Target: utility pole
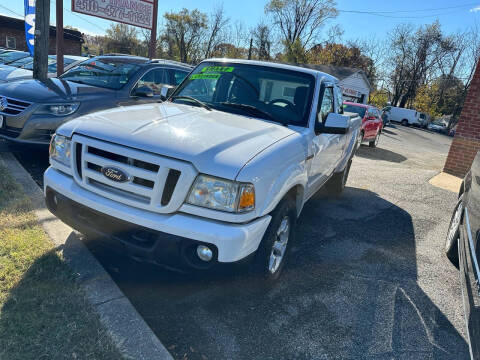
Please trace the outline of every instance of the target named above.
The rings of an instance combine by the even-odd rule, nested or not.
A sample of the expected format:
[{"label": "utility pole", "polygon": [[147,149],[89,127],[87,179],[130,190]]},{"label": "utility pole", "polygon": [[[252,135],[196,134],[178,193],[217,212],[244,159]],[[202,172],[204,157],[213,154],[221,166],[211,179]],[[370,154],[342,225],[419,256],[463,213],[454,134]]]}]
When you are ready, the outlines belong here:
[{"label": "utility pole", "polygon": [[36,79],[43,80],[47,79],[48,61],[49,35],[50,9],[50,0],[36,0],[35,19],[35,29],[34,52],[34,58],[33,77]]},{"label": "utility pole", "polygon": [[64,73],[64,47],[63,16],[63,0],[56,0],[56,45],[57,67],[57,77]]},{"label": "utility pole", "polygon": [[153,7],[152,27],[150,39],[149,54],[149,58],[152,59],[156,57],[156,45],[157,40],[156,36],[157,32],[157,27],[158,7],[158,0],[154,0]]},{"label": "utility pole", "polygon": [[250,41],[250,43],[248,55],[248,60],[251,60],[252,56],[253,42],[253,38],[251,38]]}]

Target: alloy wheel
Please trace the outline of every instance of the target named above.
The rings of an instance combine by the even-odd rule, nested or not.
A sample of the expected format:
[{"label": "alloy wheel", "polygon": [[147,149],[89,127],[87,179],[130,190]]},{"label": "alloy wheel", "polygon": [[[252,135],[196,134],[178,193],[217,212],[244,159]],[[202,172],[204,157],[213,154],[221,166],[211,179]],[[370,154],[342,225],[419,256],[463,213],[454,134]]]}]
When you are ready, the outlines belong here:
[{"label": "alloy wheel", "polygon": [[290,232],[290,220],[289,216],[285,216],[282,220],[276,232],[276,237],[272,247],[268,267],[269,273],[273,274],[277,272],[284,258],[289,238]]}]

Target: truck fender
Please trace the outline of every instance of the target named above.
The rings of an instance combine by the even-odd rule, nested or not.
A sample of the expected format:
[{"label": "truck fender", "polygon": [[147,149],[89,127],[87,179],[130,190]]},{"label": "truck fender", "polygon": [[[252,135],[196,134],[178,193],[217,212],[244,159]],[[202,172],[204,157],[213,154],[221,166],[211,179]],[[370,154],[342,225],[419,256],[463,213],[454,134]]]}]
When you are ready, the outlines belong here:
[{"label": "truck fender", "polygon": [[307,171],[305,164],[305,162],[298,164],[293,164],[282,171],[271,185],[264,201],[265,206],[260,211],[259,216],[263,216],[273,211],[278,204],[293,188],[298,187],[295,195],[297,208],[297,216],[299,216],[304,202],[304,189],[306,188],[308,180]]},{"label": "truck fender", "polygon": [[349,143],[346,145],[346,149],[342,160],[337,167],[335,171],[336,173],[340,172],[344,170],[348,163],[353,157],[354,156],[356,151],[357,151],[357,140],[359,135],[360,127],[354,125],[359,125],[352,121],[352,124],[353,130],[351,130],[351,134]]}]

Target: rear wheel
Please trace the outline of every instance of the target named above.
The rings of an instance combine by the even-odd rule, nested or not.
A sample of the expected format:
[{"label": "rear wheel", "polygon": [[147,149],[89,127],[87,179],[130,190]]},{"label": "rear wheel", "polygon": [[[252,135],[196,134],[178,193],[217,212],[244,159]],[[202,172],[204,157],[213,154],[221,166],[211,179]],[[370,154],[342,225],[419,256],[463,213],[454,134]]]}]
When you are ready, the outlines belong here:
[{"label": "rear wheel", "polygon": [[369,146],[372,148],[376,148],[379,142],[380,134],[380,130],[379,130],[374,140],[369,142]]},{"label": "rear wheel", "polygon": [[271,213],[272,219],[265,233],[255,258],[255,268],[268,282],[272,282],[278,279],[285,264],[285,259],[288,253],[291,242],[294,235],[294,231],[296,223],[296,210],[294,198],[288,197],[280,202],[275,210]]},{"label": "rear wheel", "polygon": [[409,123],[407,119],[403,119],[401,122],[402,125],[405,126],[409,126]]},{"label": "rear wheel", "polygon": [[463,195],[459,199],[452,216],[447,234],[445,246],[445,252],[448,259],[458,268],[459,264],[458,255],[458,243],[460,236],[460,225],[462,221],[464,208],[463,203]]}]

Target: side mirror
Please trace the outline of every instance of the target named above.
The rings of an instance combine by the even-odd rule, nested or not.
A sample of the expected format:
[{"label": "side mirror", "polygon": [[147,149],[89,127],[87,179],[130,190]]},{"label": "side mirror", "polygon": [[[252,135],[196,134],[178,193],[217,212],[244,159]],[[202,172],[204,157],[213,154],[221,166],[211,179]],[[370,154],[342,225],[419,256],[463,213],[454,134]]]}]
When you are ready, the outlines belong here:
[{"label": "side mirror", "polygon": [[160,95],[161,99],[162,100],[164,101],[169,98],[171,94],[172,94],[176,87],[168,85],[163,85],[161,89]]},{"label": "side mirror", "polygon": [[316,122],[315,125],[315,133],[336,134],[346,134],[350,127],[350,118],[351,117],[335,113],[329,113],[324,123],[320,123]]},{"label": "side mirror", "polygon": [[154,93],[152,89],[146,86],[142,86],[136,89],[135,90],[133,94],[134,96],[143,97],[153,97],[154,95]]}]

